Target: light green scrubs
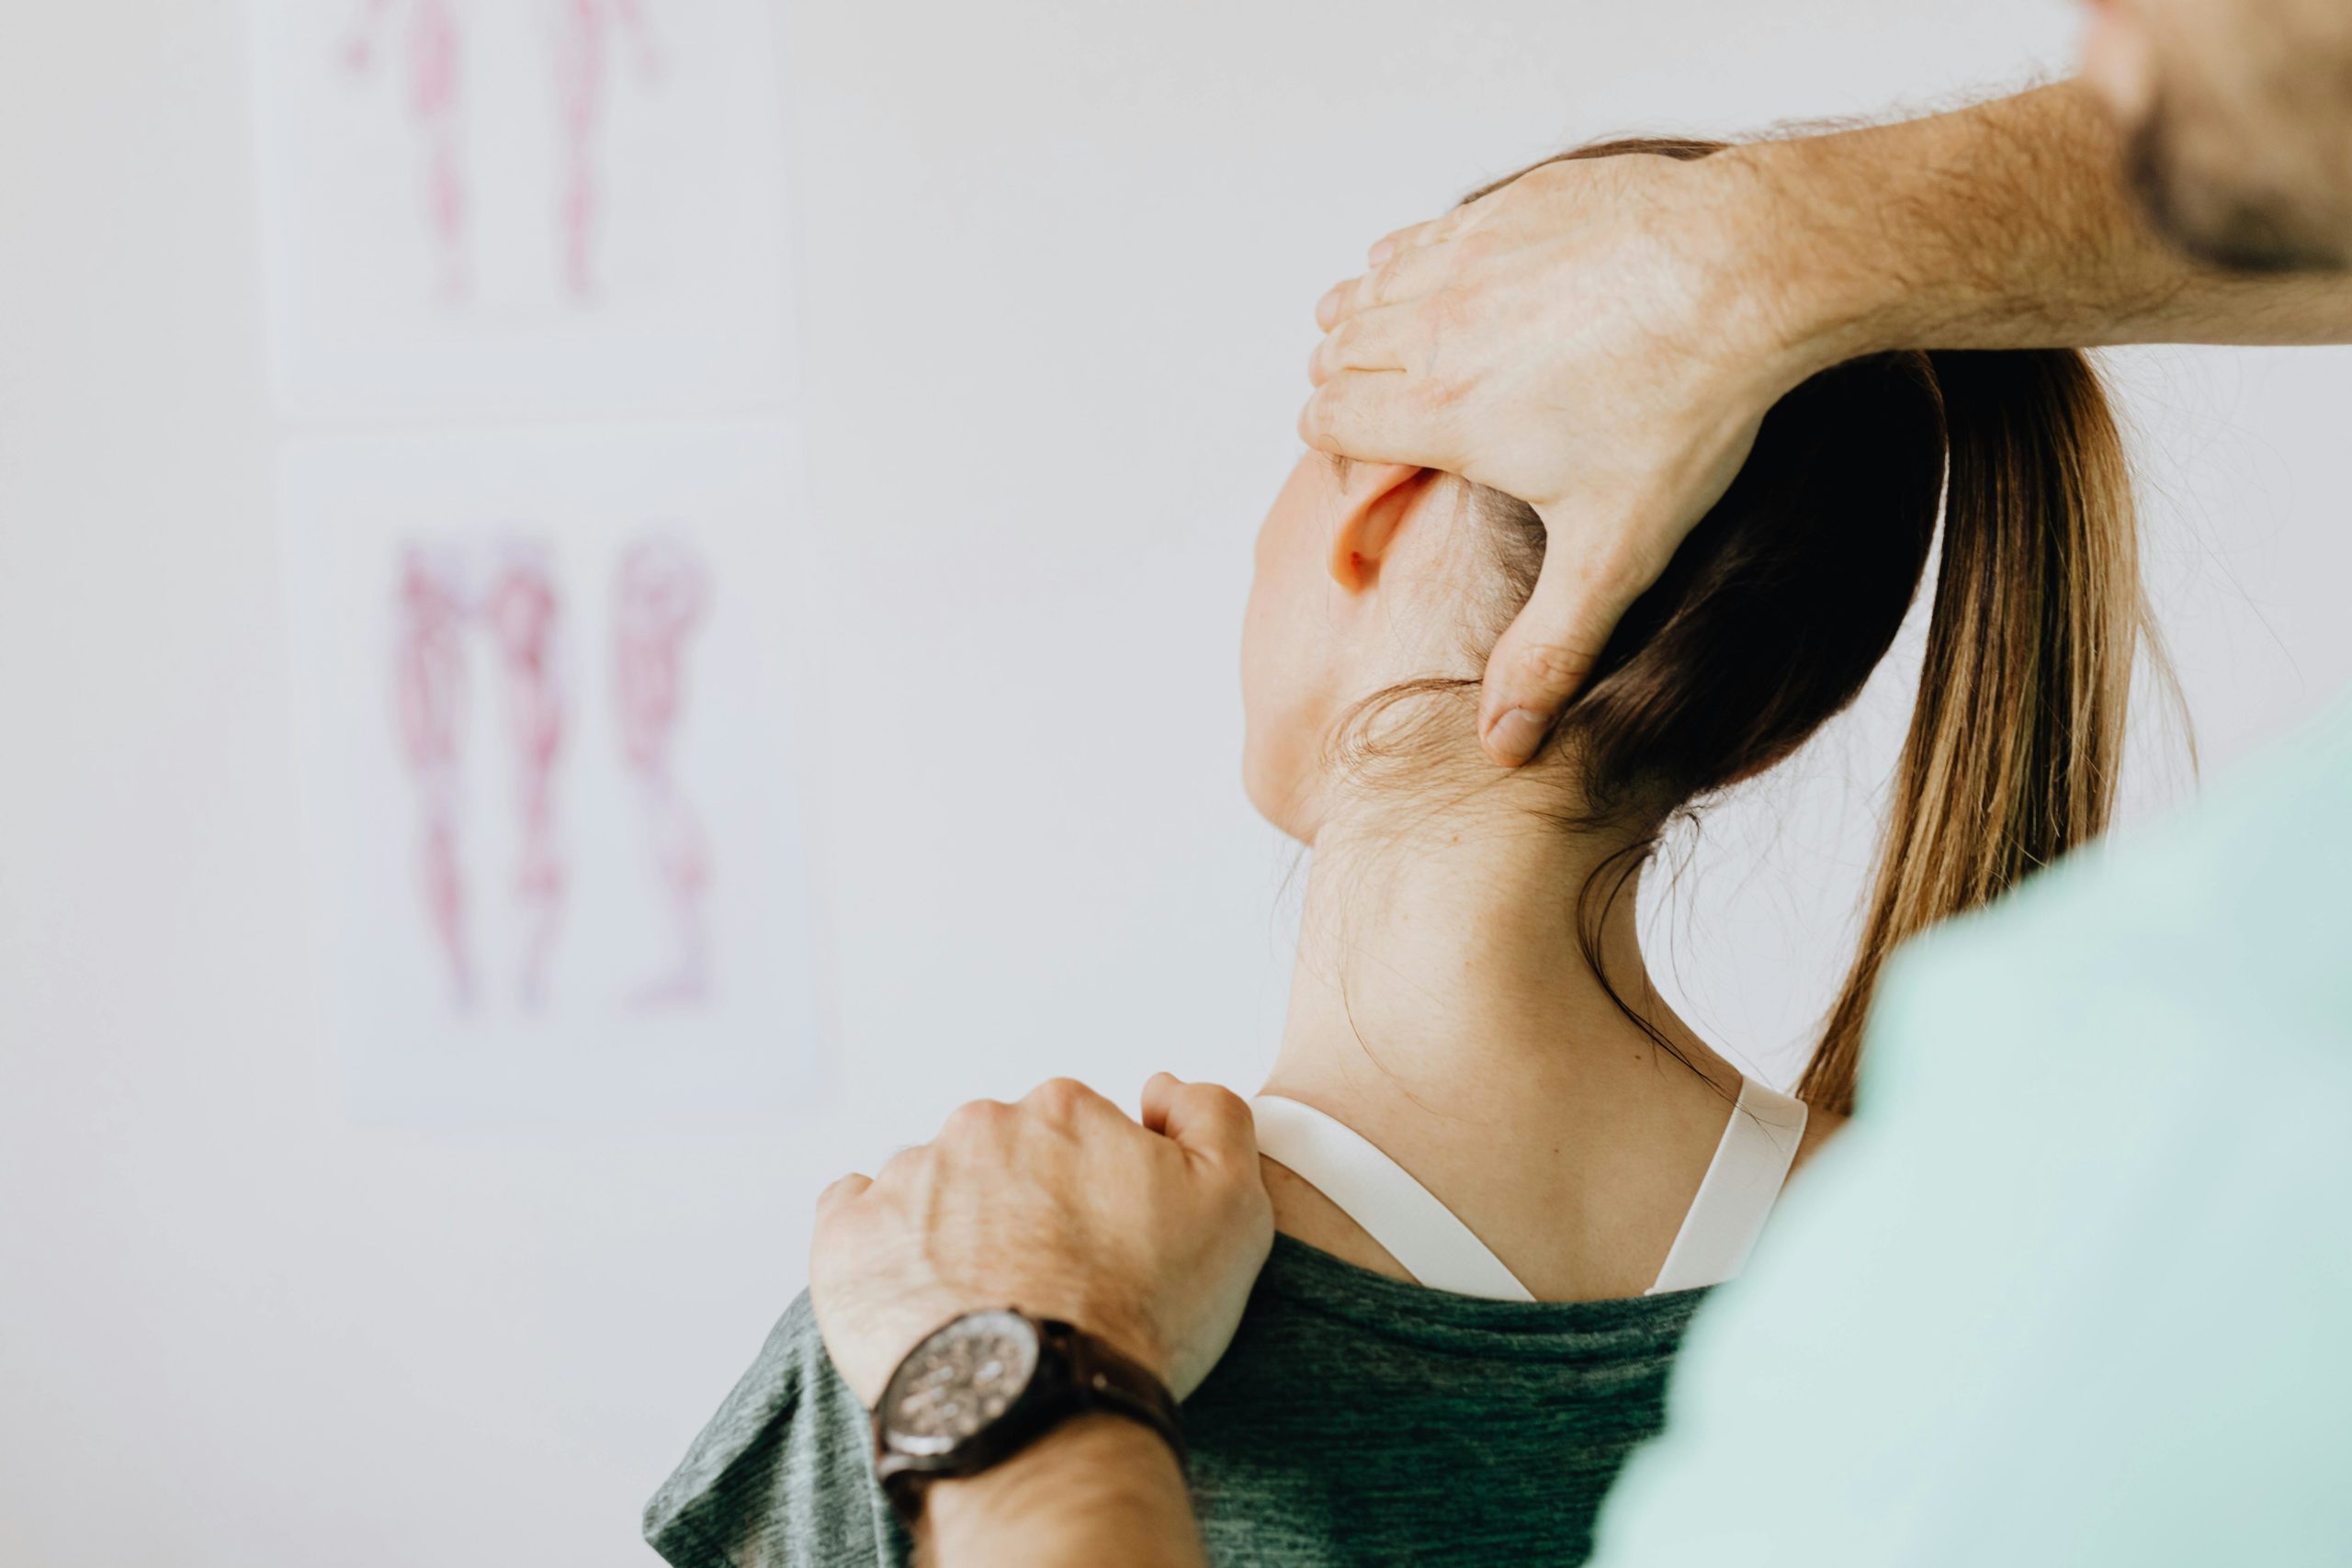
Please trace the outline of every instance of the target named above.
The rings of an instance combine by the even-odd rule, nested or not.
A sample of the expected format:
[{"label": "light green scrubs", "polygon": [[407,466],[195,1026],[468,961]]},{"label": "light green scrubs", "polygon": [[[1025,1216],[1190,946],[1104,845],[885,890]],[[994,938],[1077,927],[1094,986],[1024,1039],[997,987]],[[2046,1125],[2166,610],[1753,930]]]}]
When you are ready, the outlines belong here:
[{"label": "light green scrubs", "polygon": [[1905,1568],[1917,1564],[2351,1564],[2352,1552],[2352,711],[2346,709],[2264,759],[2171,822],[2041,877],[2007,903],[1923,942],[1895,966],[1875,1016],[1860,1117],[1795,1184],[1747,1273],[1700,1314],[1670,1389],[1666,1437],[1636,1457],[1602,1516],[1598,1568]]}]

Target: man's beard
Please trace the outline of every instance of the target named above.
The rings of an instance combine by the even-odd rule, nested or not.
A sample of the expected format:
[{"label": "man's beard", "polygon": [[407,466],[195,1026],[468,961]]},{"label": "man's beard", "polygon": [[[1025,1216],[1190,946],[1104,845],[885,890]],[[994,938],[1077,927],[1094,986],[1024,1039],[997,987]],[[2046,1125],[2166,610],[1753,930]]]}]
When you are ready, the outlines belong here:
[{"label": "man's beard", "polygon": [[2154,230],[2198,261],[2249,274],[2342,269],[2348,260],[2342,236],[2321,233],[2290,199],[2253,182],[2238,186],[2192,170],[2179,152],[2175,121],[2160,91],[2143,118],[2131,130],[2124,152],[2124,177]]}]

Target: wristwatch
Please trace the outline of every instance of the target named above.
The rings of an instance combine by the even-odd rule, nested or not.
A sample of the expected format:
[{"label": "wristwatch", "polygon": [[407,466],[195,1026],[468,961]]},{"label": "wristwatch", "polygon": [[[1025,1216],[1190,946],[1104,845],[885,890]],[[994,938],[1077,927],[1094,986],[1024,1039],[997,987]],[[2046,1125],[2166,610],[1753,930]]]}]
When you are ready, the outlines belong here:
[{"label": "wristwatch", "polygon": [[1035,1317],[1010,1307],[967,1314],[945,1324],[915,1347],[896,1370],[874,1412],[876,1477],[910,1526],[921,1514],[924,1491],[934,1479],[973,1475],[1001,1462],[1062,1422],[1080,1413],[1099,1410],[1126,1416],[1161,1435],[1182,1462],[1184,1452],[1176,1402],[1165,1385],[1144,1366],[1069,1323]]}]

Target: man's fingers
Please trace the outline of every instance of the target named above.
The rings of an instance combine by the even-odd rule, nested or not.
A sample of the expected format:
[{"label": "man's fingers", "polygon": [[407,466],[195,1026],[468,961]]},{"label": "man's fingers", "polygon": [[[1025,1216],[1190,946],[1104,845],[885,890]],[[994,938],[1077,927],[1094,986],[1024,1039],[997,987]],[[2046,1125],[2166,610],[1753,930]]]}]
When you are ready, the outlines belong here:
[{"label": "man's fingers", "polygon": [[1552,536],[1534,592],[1490,655],[1484,680],[1480,713],[1480,742],[1491,761],[1515,768],[1534,757],[1560,713],[1589,678],[1623,611],[1653,580],[1622,550],[1583,555],[1556,531]]},{"label": "man's fingers", "polygon": [[1443,221],[1443,216],[1436,220],[1426,220],[1394,231],[1376,241],[1367,251],[1367,264],[1375,268],[1397,252],[1417,243],[1422,232]]},{"label": "man's fingers", "polygon": [[1142,1107],[1144,1126],[1227,1168],[1244,1167],[1256,1156],[1254,1122],[1247,1102],[1227,1089],[1210,1083],[1186,1083],[1167,1073],[1156,1074],[1145,1086]]},{"label": "man's fingers", "polygon": [[1334,286],[1319,299],[1317,310],[1317,324],[1328,333],[1358,313],[1375,307],[1392,296],[1391,266],[1380,266]]},{"label": "man's fingers", "polygon": [[1498,197],[1510,187],[1507,187],[1456,207],[1433,219],[1396,231],[1374,243],[1367,254],[1368,264],[1376,267],[1396,256],[1415,249],[1436,244],[1484,220]]},{"label": "man's fingers", "polygon": [[1329,332],[1338,320],[1340,300],[1345,291],[1352,288],[1354,279],[1332,286],[1317,301],[1315,317],[1318,329]]},{"label": "man's fingers", "polygon": [[[1401,249],[1360,276],[1334,286],[1318,301],[1316,319],[1327,333],[1358,315],[1383,307],[1419,299],[1459,279],[1473,258],[1464,247],[1439,240]],[[1447,240],[1460,237],[1457,233],[1445,236]]]},{"label": "man's fingers", "polygon": [[1341,370],[1401,370],[1409,368],[1406,350],[1413,332],[1408,310],[1395,307],[1381,307],[1351,316],[1320,340],[1310,359],[1310,380],[1318,387]]},{"label": "man's fingers", "polygon": [[1458,473],[1463,466],[1458,457],[1438,444],[1445,435],[1441,418],[1415,412],[1410,403],[1409,377],[1397,371],[1340,370],[1317,388],[1301,412],[1298,434],[1308,446],[1359,460],[1400,463]]}]

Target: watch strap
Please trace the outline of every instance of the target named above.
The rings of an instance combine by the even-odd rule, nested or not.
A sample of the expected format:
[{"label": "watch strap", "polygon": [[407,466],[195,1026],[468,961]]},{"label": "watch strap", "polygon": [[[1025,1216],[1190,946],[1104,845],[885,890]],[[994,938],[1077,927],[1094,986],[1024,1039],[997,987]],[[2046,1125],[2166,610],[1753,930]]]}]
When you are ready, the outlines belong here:
[{"label": "watch strap", "polygon": [[1153,1429],[1168,1443],[1182,1467],[1188,1458],[1177,1403],[1163,1382],[1141,1364],[1102,1339],[1062,1321],[1046,1319],[1041,1325],[1048,1336],[1060,1336],[1066,1344],[1078,1402],[1063,1418],[1091,1409],[1123,1415]]}]

